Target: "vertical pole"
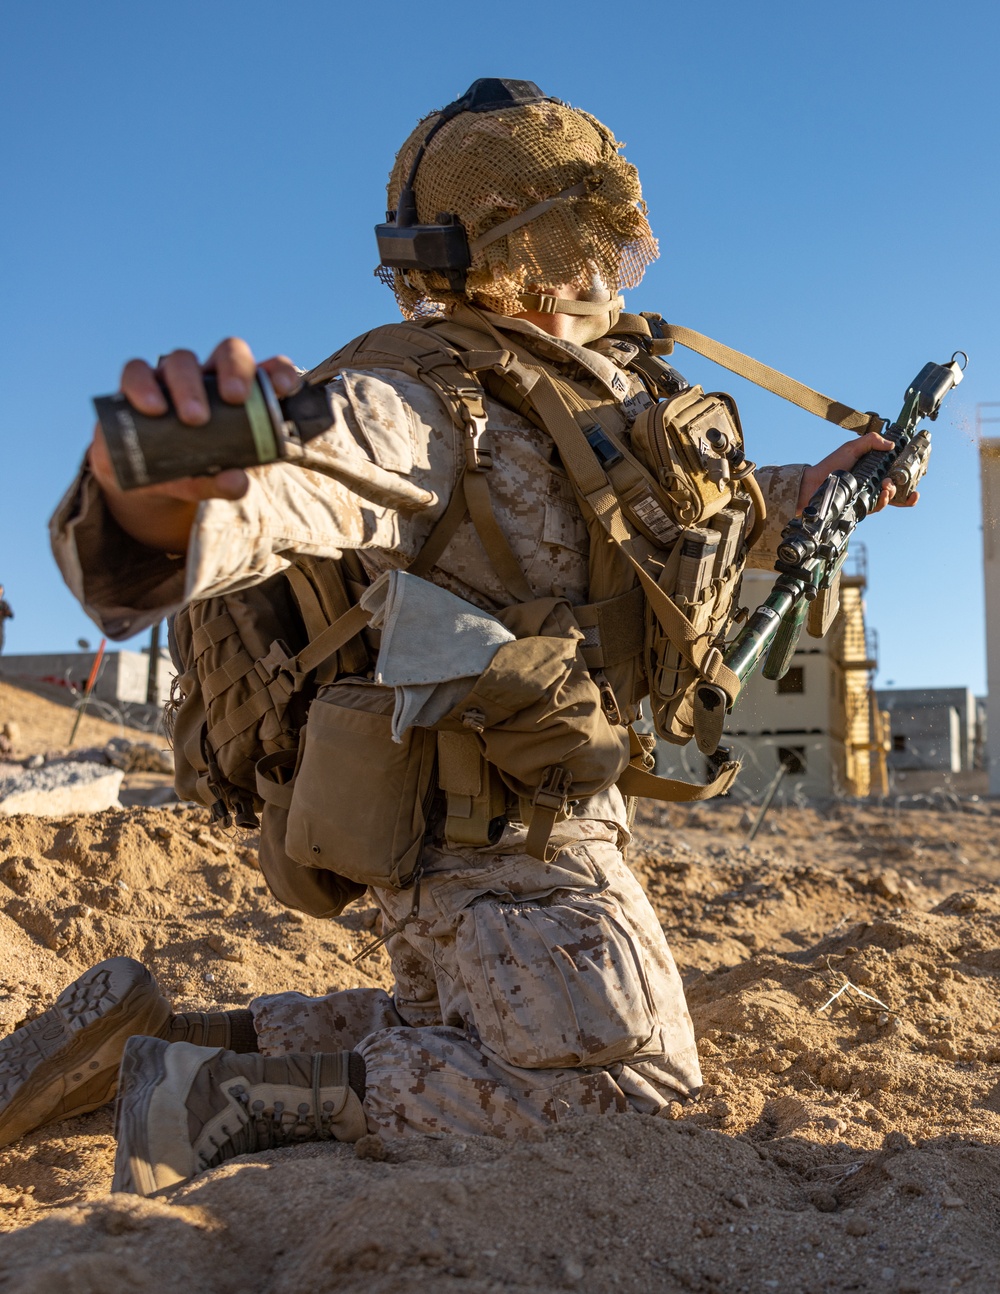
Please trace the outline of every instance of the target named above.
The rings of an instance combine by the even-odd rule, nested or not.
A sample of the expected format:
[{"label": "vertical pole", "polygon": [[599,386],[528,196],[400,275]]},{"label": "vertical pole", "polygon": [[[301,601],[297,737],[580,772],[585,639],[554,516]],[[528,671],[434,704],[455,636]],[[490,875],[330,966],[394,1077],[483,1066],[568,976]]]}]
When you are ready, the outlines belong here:
[{"label": "vertical pole", "polygon": [[778,770],[767,789],[754,821],[749,831],[747,838],[748,843],[754,840],[762,824],[782,780],[788,770],[787,764],[782,759]]},{"label": "vertical pole", "polygon": [[97,679],[106,646],[106,638],[102,637],[85,688],[84,693],[73,724],[68,745],[72,747],[84,712]]},{"label": "vertical pole", "polygon": [[146,699],[146,703],[150,705],[158,704],[159,696],[158,677],[159,673],[160,641],[161,622],[158,621],[151,629],[149,652],[149,662]]}]

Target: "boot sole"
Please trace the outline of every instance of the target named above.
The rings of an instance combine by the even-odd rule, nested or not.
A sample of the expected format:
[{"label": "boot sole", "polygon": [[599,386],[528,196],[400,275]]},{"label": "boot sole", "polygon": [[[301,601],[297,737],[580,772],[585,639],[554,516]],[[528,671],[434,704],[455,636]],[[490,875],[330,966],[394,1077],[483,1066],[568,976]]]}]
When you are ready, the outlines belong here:
[{"label": "boot sole", "polygon": [[127,1039],[135,1033],[159,1033],[171,1016],[170,1004],[161,996],[149,971],[133,959],[122,957],[107,960],[90,969],[64,990],[52,1008],[0,1041],[0,1148],[49,1122],[75,1117],[99,1108],[113,1097],[117,1084],[118,1068]]}]

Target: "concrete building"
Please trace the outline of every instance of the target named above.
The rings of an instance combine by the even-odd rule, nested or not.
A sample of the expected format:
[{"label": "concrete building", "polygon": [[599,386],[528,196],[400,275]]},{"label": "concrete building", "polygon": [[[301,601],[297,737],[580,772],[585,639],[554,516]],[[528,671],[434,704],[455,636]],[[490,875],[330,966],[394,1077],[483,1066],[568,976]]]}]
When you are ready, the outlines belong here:
[{"label": "concrete building", "polygon": [[[803,796],[821,799],[844,795],[860,796],[885,792],[881,719],[869,681],[876,666],[874,636],[865,627],[863,594],[866,581],[863,548],[858,547],[859,558],[842,577],[840,614],[824,639],[813,639],[804,630],[790,668],[780,681],[766,680],[759,671],[748,681],[727,721],[724,741],[744,763],[737,785],[739,797],[760,799],[783,762],[788,770],[778,791],[779,802]],[[663,774],[705,780],[704,761],[693,744],[682,749],[660,741],[657,750],[657,771]],[[765,600],[774,582],[772,571],[746,571],[741,602],[751,609]]]},{"label": "concrete building", "polygon": [[951,773],[967,772],[982,767],[982,726],[979,703],[969,688],[931,688],[927,689],[880,689],[877,693],[878,705],[890,715],[891,748],[887,756],[889,768],[895,770],[933,769]]},{"label": "concrete building", "polygon": [[990,796],[1000,796],[1000,533],[1000,439],[983,437],[979,441],[981,474],[987,647],[987,765]]},{"label": "concrete building", "polygon": [[[0,677],[12,682],[45,683],[60,685],[81,693],[84,689],[95,659],[94,651],[46,654],[0,655]],[[92,696],[111,705],[146,703],[149,668],[149,652],[145,651],[118,650],[104,653]],[[157,669],[157,704],[161,705],[168,699],[174,670],[166,651],[160,653]]]}]

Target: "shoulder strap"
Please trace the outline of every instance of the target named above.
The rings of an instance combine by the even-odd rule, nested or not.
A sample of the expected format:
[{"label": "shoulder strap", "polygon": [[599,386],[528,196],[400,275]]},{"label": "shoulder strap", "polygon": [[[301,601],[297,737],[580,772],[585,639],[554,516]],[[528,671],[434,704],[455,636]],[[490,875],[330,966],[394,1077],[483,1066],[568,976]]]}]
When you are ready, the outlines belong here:
[{"label": "shoulder strap", "polygon": [[470,349],[460,350],[446,334],[445,321],[433,319],[418,323],[391,324],[375,329],[345,346],[306,376],[312,382],[329,380],[346,366],[387,367],[407,373],[435,390],[462,434],[465,462],[452,493],[464,496],[463,516],[468,513],[493,569],[508,592],[519,601],[529,601],[535,596],[497,519],[488,489],[488,473],[493,464],[484,439],[486,416],[483,387],[475,375],[478,369],[500,367],[512,358],[508,351],[482,350],[483,341],[491,342],[489,333],[465,328],[457,345],[468,342]]},{"label": "shoulder strap", "polygon": [[[671,345],[659,353],[670,353],[675,343],[685,346],[757,385],[823,419],[860,435],[870,431],[879,431],[885,422],[877,413],[863,413],[818,392],[804,384],[748,356],[693,330],[662,321],[659,316],[646,314],[643,318],[653,323],[653,330]],[[655,354],[657,349],[655,339],[652,346]]]},{"label": "shoulder strap", "polygon": [[730,790],[742,766],[739,761],[729,761],[722,765],[716,778],[706,786],[663,777],[629,764],[618,779],[617,786],[623,795],[671,802],[693,802],[707,800]]},{"label": "shoulder strap", "polygon": [[[318,668],[368,625],[369,615],[359,604],[355,604],[308,643],[306,647],[293,658],[281,662],[282,671],[297,679]],[[438,559],[466,514],[467,508],[466,498],[459,482],[447,507],[435,524],[417,556],[405,569],[410,573],[421,576],[426,575]]]}]

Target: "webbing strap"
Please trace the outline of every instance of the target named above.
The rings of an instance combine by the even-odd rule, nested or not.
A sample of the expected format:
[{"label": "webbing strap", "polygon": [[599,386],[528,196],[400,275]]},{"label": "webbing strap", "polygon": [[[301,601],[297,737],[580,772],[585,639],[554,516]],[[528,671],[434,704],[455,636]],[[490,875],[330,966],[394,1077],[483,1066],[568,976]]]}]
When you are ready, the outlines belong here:
[{"label": "webbing strap", "polygon": [[436,523],[416,558],[406,568],[409,573],[421,577],[425,576],[435,565],[444,552],[467,512],[468,506],[463,484],[465,469],[463,468],[455,484],[448,505]]},{"label": "webbing strap", "polygon": [[469,512],[478,536],[496,574],[510,594],[519,601],[531,601],[535,596],[497,520],[492,504],[486,474],[479,471],[465,471],[462,482]]},{"label": "webbing strap", "polygon": [[876,413],[863,413],[822,394],[773,368],[691,329],[663,322],[660,326],[664,337],[693,350],[757,385],[823,419],[860,435],[870,431],[879,431],[885,421]]},{"label": "webbing strap", "polygon": [[225,638],[238,632],[237,626],[229,613],[225,612],[195,629],[192,636],[192,649],[195,656],[200,656],[211,646],[215,645]]},{"label": "webbing strap", "polygon": [[558,851],[549,851],[549,841],[560,815],[560,810],[550,807],[535,805],[531,811],[531,818],[523,848],[525,853],[544,862],[550,862]]},{"label": "webbing strap", "polygon": [[[288,663],[287,669],[295,676],[307,674],[318,667],[368,625],[370,615],[357,604],[325,629]],[[467,509],[466,497],[462,485],[464,472],[456,484],[446,509],[435,524],[419,553],[406,569],[413,574],[422,575],[431,569],[445,548],[464,517]]]},{"label": "webbing strap", "polygon": [[256,662],[245,650],[241,650],[236,654],[227,660],[204,679],[202,687],[207,706],[211,704],[221,693],[251,672],[256,668]]},{"label": "webbing strap", "polygon": [[477,255],[485,247],[543,215],[562,200],[569,197],[582,196],[588,192],[588,184],[585,180],[558,193],[551,198],[539,202],[493,227],[476,239],[470,242],[469,249],[472,256]]},{"label": "webbing strap", "polygon": [[734,782],[741,766],[740,761],[731,761],[722,765],[719,774],[712,782],[704,786],[673,779],[660,777],[630,763],[616,782],[623,795],[673,802],[695,802],[709,799],[726,792]]},{"label": "webbing strap", "polygon": [[288,663],[288,669],[295,676],[308,674],[321,665],[358,633],[368,626],[369,618],[368,613],[358,603],[325,629]]},{"label": "webbing strap", "polygon": [[322,633],[328,623],[313,585],[301,569],[293,563],[284,572],[290,585],[304,623],[307,636],[310,640]]},{"label": "webbing strap", "polygon": [[537,293],[521,293],[518,299],[524,309],[544,314],[560,313],[576,316],[610,315],[613,311],[623,309],[625,299],[619,295],[605,301],[589,301],[558,297],[551,294]]},{"label": "webbing strap", "polygon": [[286,810],[290,808],[295,783],[290,780],[284,784],[267,775],[274,769],[285,768],[289,773],[293,770],[296,760],[296,751],[292,751],[279,751],[263,757],[255,766],[255,776],[257,792],[261,799]]},{"label": "webbing strap", "polygon": [[273,700],[266,686],[262,686],[259,690],[252,693],[247,700],[236,709],[206,731],[206,736],[211,748],[217,752],[228,742],[245,731],[273,708]]}]

